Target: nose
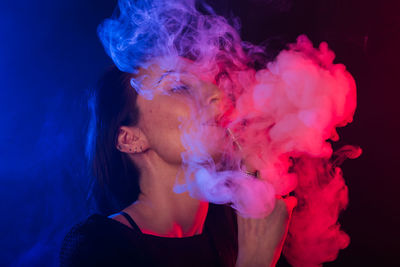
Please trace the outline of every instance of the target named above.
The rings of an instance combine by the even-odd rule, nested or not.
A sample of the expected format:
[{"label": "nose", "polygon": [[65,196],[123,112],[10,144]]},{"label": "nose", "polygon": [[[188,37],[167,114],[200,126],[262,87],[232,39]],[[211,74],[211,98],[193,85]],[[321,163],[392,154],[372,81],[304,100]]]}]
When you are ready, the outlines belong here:
[{"label": "nose", "polygon": [[219,89],[216,85],[212,84],[208,84],[208,85],[205,91],[203,101],[203,107],[207,118],[214,118],[217,122],[217,119],[219,116],[221,112],[221,100],[222,96],[221,89]]},{"label": "nose", "polygon": [[220,104],[221,96],[221,92],[219,88],[217,86],[213,84],[209,84],[207,87],[205,98],[205,104],[208,105],[212,105],[217,106]]}]

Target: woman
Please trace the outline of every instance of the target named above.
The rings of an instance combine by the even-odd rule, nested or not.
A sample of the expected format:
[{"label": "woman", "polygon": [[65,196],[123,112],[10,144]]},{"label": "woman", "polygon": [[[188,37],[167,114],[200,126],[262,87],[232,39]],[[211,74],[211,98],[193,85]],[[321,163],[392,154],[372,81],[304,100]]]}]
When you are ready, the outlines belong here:
[{"label": "woman", "polygon": [[61,266],[129,265],[134,266],[234,266],[270,266],[275,264],[280,253],[281,245],[288,222],[289,214],[283,200],[279,200],[272,214],[262,219],[246,219],[238,216],[236,225],[235,215],[229,207],[211,204],[190,197],[187,193],[177,194],[172,191],[176,178],[182,176],[182,164],[181,153],[184,149],[181,143],[179,126],[183,117],[188,119],[193,101],[193,93],[200,94],[202,98],[202,109],[207,110],[212,118],[217,115],[219,100],[219,89],[207,80],[192,81],[196,74],[191,72],[190,61],[182,60],[183,69],[173,71],[181,74],[186,85],[177,85],[174,81],[173,74],[167,73],[156,64],[146,70],[140,70],[137,75],[147,77],[143,84],[157,82],[164,93],[155,94],[152,100],[147,100],[130,88],[129,81],[132,75],[120,71],[114,67],[105,74],[96,92],[94,101],[95,107],[96,132],[94,139],[93,169],[100,189],[97,192],[99,207],[104,213],[110,213],[121,207],[121,211],[110,216],[94,215],[88,218],[86,222],[73,228],[66,238],[61,253]]},{"label": "woman", "polygon": [[[174,56],[174,69],[165,67],[169,59],[158,57],[141,57],[146,64],[134,64],[136,69],[123,72],[118,69],[126,69],[120,61],[114,60],[118,66],[110,69],[101,80],[92,100],[93,108],[93,118],[89,141],[92,145],[90,151],[94,176],[97,180],[93,191],[102,215],[93,215],[84,222],[74,227],[66,237],[61,252],[61,266],[253,266],[274,266],[279,258],[289,221],[289,215],[295,204],[294,198],[277,201],[274,209],[269,216],[259,219],[243,218],[228,206],[211,204],[206,201],[193,198],[187,192],[179,194],[174,192],[174,185],[184,180],[185,170],[181,155],[185,150],[182,140],[182,123],[191,123],[193,112],[202,113],[200,124],[223,139],[228,138],[222,128],[216,127],[215,118],[219,116],[221,95],[213,77],[199,71],[198,66],[192,59],[194,54],[187,53],[182,56]],[[216,163],[222,158],[217,145],[212,145],[207,152]],[[120,1],[120,8],[127,7],[132,10],[127,1]],[[132,57],[127,56],[124,60],[131,65]],[[155,43],[151,33],[147,43]],[[145,88],[152,88],[150,95],[145,92]],[[162,17],[172,12],[164,12]],[[108,51],[111,56],[117,53]],[[138,56],[137,49],[133,48]]]}]

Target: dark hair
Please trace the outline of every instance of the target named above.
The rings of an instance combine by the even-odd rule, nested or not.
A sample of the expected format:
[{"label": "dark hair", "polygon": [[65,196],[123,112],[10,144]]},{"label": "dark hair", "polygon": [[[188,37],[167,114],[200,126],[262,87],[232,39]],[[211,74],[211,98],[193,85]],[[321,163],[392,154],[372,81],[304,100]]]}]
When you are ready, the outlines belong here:
[{"label": "dark hair", "polygon": [[127,154],[123,153],[116,149],[116,145],[119,129],[119,127],[124,125],[128,126],[137,125],[139,117],[139,111],[136,105],[137,92],[130,86],[131,74],[120,71],[116,66],[112,66],[103,75],[100,79],[96,87],[91,94],[89,101],[89,107],[91,111],[91,118],[88,132],[87,153],[93,181],[90,194],[95,202],[97,210],[104,214],[110,214],[119,211],[137,200],[140,190],[139,183],[140,173],[138,169],[129,158]]}]

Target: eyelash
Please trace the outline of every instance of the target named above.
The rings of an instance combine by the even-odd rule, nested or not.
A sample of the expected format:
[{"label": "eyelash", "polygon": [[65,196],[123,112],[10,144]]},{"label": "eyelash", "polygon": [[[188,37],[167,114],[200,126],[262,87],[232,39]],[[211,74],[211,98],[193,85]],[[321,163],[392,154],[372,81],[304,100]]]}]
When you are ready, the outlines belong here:
[{"label": "eyelash", "polygon": [[172,92],[176,92],[178,93],[183,92],[181,93],[188,92],[190,88],[188,86],[184,85],[181,85],[173,87],[170,91]]}]

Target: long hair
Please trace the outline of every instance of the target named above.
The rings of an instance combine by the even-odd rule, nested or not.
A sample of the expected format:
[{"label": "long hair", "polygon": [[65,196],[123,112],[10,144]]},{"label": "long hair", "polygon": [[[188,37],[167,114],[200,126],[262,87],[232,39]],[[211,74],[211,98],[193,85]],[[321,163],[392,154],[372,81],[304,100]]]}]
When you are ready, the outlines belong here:
[{"label": "long hair", "polygon": [[120,126],[133,126],[138,123],[139,115],[139,111],[136,105],[137,92],[130,85],[131,74],[120,71],[116,66],[112,66],[102,76],[89,98],[89,108],[91,112],[91,117],[88,132],[88,137],[86,151],[89,164],[92,181],[89,197],[93,197],[98,212],[105,214],[109,214],[114,213],[124,208],[132,203],[137,199],[140,192],[139,182],[140,174],[138,169],[124,152],[123,153],[116,149],[117,138]]}]

